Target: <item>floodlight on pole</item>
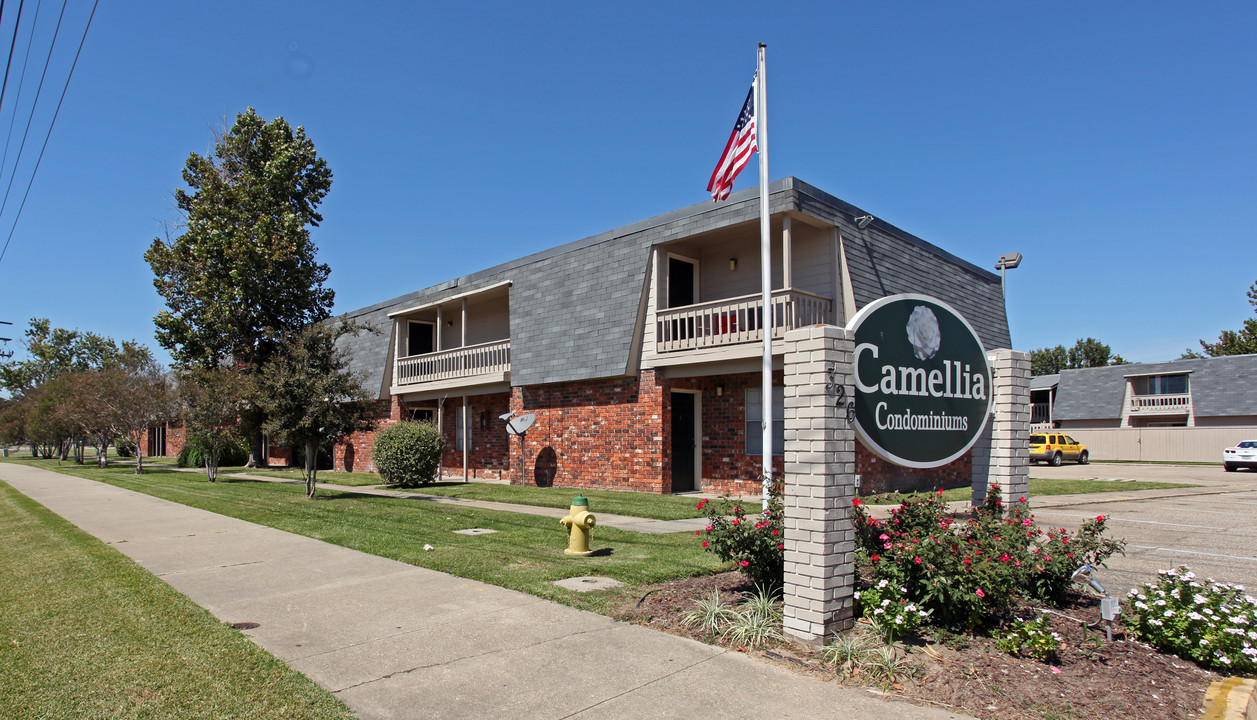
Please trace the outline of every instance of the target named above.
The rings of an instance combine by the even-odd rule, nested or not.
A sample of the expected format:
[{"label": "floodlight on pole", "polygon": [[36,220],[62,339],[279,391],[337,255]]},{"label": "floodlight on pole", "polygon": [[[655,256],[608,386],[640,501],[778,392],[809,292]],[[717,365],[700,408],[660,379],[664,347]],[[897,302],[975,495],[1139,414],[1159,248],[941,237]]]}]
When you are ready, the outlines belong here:
[{"label": "floodlight on pole", "polygon": [[994,268],[1001,271],[1001,291],[1002,295],[1006,295],[1005,282],[1005,271],[1008,269],[1015,269],[1020,263],[1023,256],[1019,253],[1006,253],[1001,255]]}]

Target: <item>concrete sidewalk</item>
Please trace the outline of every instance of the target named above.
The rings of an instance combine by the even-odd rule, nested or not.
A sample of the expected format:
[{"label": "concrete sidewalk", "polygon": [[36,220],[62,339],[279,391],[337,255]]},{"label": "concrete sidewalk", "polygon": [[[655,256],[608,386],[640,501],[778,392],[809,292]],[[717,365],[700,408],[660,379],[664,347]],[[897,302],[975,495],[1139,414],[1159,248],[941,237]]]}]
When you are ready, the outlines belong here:
[{"label": "concrete sidewalk", "polygon": [[738,717],[829,718],[964,718],[957,713],[894,702],[758,661],[744,655],[616,621],[509,590],[411,566],[92,481],[16,464],[1,464],[0,479],[124,553],[225,622],[259,623],[245,635],[340,697],[361,719],[509,717],[542,718]]}]

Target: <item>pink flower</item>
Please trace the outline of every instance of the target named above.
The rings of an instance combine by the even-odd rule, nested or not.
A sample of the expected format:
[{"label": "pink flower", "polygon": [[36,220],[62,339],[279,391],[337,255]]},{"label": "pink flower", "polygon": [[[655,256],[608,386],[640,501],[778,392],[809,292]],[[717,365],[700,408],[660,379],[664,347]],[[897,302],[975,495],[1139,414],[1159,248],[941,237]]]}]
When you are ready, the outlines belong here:
[{"label": "pink flower", "polygon": [[707,541],[703,541],[702,543],[702,547],[709,547],[710,543]]},{"label": "pink flower", "polygon": [[1105,516],[1101,515],[1100,515],[1096,517],[1096,521],[1098,522],[1102,522],[1105,520]]},{"label": "pink flower", "polygon": [[889,536],[884,533],[879,536],[879,539],[885,541],[889,540]]},{"label": "pink flower", "polygon": [[1027,518],[1022,521],[1022,525],[1025,526],[1030,526],[1034,523],[1031,519]]},{"label": "pink flower", "polygon": [[741,567],[745,567],[749,566],[750,562],[744,560],[739,563]]},{"label": "pink flower", "polygon": [[711,532],[713,529],[714,528],[710,525],[709,525],[704,529],[708,532]]},{"label": "pink flower", "polygon": [[708,501],[707,499],[703,499],[696,505],[696,509],[701,510]]},{"label": "pink flower", "polygon": [[914,556],[914,563],[917,564],[921,564],[921,560],[920,560],[919,556]]},{"label": "pink flower", "polygon": [[695,530],[695,535],[700,535],[701,533],[701,531],[697,530]]},{"label": "pink flower", "polygon": [[978,597],[985,597],[985,594],[982,589],[978,588],[980,589],[975,590]]},{"label": "pink flower", "polygon": [[999,557],[1001,562],[1006,562],[1012,558],[1008,554],[1004,554]]}]

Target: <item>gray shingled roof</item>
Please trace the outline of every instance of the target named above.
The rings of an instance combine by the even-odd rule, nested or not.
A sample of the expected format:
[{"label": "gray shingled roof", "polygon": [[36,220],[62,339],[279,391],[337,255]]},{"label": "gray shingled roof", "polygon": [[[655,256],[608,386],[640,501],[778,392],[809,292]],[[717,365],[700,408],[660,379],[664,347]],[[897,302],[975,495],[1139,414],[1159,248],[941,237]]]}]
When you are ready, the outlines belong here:
[{"label": "gray shingled roof", "polygon": [[1051,375],[1032,376],[1030,384],[1030,390],[1038,390],[1049,389],[1056,386],[1059,382],[1060,374],[1049,374]]},{"label": "gray shingled roof", "polygon": [[1121,418],[1126,376],[1188,373],[1194,413],[1197,417],[1252,415],[1257,414],[1257,355],[1236,356],[1068,370],[1062,370],[1053,417],[1059,420],[1117,419]]},{"label": "gray shingled roof", "polygon": [[[361,334],[343,342],[351,350],[351,369],[365,373],[368,388],[387,396],[390,369],[387,357],[392,329],[388,313],[510,280],[510,316],[512,384],[517,386],[627,375],[651,246],[758,219],[758,187],[736,192],[726,202],[697,204],[580,240],[348,313],[343,316],[377,328],[378,335]],[[843,231],[856,301],[859,307],[885,295],[903,292],[922,292],[938,296],[961,312],[975,328],[987,350],[1011,346],[998,277],[878,219],[862,232],[851,223],[851,217],[865,212],[792,177],[770,185],[770,212],[774,214],[795,210],[839,225]]]}]

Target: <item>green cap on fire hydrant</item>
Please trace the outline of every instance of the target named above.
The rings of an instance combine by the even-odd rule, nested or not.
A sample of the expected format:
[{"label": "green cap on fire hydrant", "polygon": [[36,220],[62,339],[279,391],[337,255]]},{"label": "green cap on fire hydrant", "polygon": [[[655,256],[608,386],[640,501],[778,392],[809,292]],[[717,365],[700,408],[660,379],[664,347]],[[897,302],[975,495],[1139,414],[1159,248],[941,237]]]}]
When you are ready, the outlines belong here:
[{"label": "green cap on fire hydrant", "polygon": [[571,502],[571,506],[588,506],[588,499],[581,495],[577,495]]}]

